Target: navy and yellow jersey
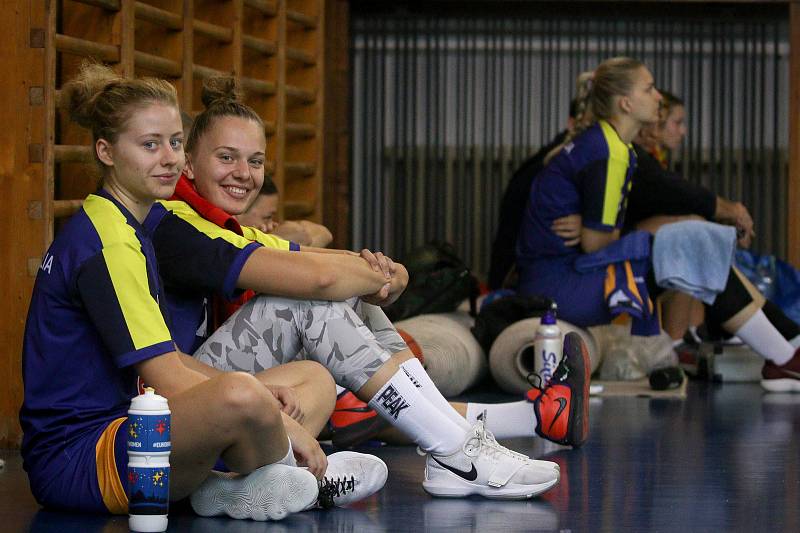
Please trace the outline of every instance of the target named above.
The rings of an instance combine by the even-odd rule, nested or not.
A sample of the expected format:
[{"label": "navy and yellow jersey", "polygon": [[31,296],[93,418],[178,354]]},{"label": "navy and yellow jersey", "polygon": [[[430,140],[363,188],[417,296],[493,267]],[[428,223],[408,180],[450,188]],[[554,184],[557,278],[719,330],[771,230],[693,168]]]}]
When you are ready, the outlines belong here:
[{"label": "navy and yellow jersey", "polygon": [[212,238],[219,238],[229,242],[234,245],[242,248],[251,242],[256,242],[266,247],[282,250],[299,250],[299,246],[295,243],[283,239],[274,235],[264,233],[255,228],[240,225],[241,235],[221,226],[216,223],[205,218],[186,202],[181,200],[160,201],[167,210],[188,223],[199,231]]},{"label": "navy and yellow jersey", "polygon": [[134,364],[174,350],[164,295],[149,233],[125,208],[103,190],[86,198],[81,210],[68,221],[48,250],[39,269],[31,298],[23,344],[24,397],[19,419],[24,432],[22,454],[34,494],[39,498],[74,458],[69,453],[70,447],[97,436],[112,420],[126,416],[131,398],[137,394],[137,375]]},{"label": "navy and yellow jersey", "polygon": [[525,261],[545,257],[574,255],[581,252],[579,247],[566,247],[562,239],[550,229],[555,220],[564,216],[577,213],[582,215],[582,223],[585,227],[600,231],[609,232],[621,228],[624,220],[627,198],[636,164],[636,156],[632,146],[623,142],[611,125],[604,121],[599,121],[580,134],[560,151],[537,176],[532,183],[529,200],[524,214],[517,247],[518,260]]},{"label": "navy and yellow jersey", "polygon": [[145,226],[153,228],[153,241],[160,270],[164,280],[172,323],[172,333],[179,348],[190,355],[209,334],[209,307],[215,294],[219,294],[228,300],[234,300],[243,293],[236,285],[245,262],[256,248],[265,245],[288,251],[292,248],[289,242],[274,236],[261,233],[252,240],[222,227],[204,218],[183,201],[165,201],[160,204],[168,211],[165,215],[150,217],[145,221]]}]

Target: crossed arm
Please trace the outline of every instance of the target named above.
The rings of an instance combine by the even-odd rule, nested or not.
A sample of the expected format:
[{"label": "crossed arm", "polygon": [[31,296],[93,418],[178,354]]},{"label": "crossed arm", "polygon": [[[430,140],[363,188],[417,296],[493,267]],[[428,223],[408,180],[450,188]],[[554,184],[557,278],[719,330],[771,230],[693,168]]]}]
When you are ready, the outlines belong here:
[{"label": "crossed arm", "polygon": [[387,306],[401,294],[408,282],[408,274],[404,267],[387,259],[383,262],[378,258],[371,260],[353,253],[338,253],[328,250],[324,253],[298,253],[265,248],[259,248],[252,253],[243,267],[237,283],[238,287],[278,296],[307,299],[320,299],[341,301],[355,296],[364,297],[371,303]]},{"label": "crossed arm", "polygon": [[[580,245],[584,252],[589,253],[596,251],[609,244],[619,236],[618,232],[610,233],[599,232],[582,226],[582,217],[578,214],[572,214],[555,220],[551,227],[555,234],[565,240],[566,247]],[[716,200],[716,206],[714,220],[720,223],[737,227],[738,243],[741,248],[749,248],[755,235],[752,217],[745,206],[741,203],[728,200],[718,196]],[[645,229],[655,231],[660,225],[655,226],[644,224],[648,221],[643,221],[643,226],[639,229]],[[679,221],[681,216],[670,217],[671,222]]]}]

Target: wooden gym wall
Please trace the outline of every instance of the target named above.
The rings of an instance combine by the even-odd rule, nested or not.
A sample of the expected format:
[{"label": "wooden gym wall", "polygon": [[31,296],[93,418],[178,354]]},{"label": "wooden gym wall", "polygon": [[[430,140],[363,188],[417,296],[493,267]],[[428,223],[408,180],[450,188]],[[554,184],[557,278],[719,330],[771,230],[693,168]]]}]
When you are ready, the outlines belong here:
[{"label": "wooden gym wall", "polygon": [[[6,148],[0,154],[0,197],[5,202],[0,235],[4,305],[0,317],[0,391],[0,447],[18,446],[21,435],[16,416],[22,399],[21,374],[21,344],[31,288],[42,257],[62,219],[79,209],[81,199],[96,188],[99,174],[92,161],[90,133],[69,122],[56,107],[60,86],[74,75],[83,58],[92,57],[109,64],[124,76],[150,75],[168,79],[177,86],[181,107],[192,114],[202,109],[200,95],[203,79],[214,74],[234,74],[240,78],[248,103],[260,113],[266,124],[268,166],[281,193],[280,217],[322,221],[324,109],[325,22],[326,10],[345,22],[337,8],[347,10],[346,2],[318,0],[15,0],[3,2],[0,43],[3,65],[0,135]],[[334,116],[334,139],[343,137],[341,111]],[[342,161],[334,161],[333,173],[342,173]],[[338,51],[338,62],[346,61],[346,52]]]}]

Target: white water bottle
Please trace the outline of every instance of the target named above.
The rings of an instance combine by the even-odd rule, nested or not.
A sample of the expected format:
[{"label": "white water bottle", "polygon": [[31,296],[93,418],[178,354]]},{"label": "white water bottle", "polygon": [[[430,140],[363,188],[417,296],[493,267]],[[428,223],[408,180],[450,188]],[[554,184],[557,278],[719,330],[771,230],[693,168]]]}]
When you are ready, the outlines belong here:
[{"label": "white water bottle", "polygon": [[545,312],[536,331],[533,344],[534,350],[534,371],[541,379],[541,386],[544,387],[552,377],[555,370],[561,359],[563,351],[563,339],[561,331],[557,324],[556,313],[557,307],[554,302],[550,309]]},{"label": "white water bottle", "polygon": [[146,388],[144,393],[132,399],[128,415],[127,447],[128,455],[128,472],[129,528],[133,531],[147,533],[156,533],[166,531],[168,523],[169,483],[170,473],[169,456],[171,449],[171,419],[167,399],[156,394],[152,388]]}]

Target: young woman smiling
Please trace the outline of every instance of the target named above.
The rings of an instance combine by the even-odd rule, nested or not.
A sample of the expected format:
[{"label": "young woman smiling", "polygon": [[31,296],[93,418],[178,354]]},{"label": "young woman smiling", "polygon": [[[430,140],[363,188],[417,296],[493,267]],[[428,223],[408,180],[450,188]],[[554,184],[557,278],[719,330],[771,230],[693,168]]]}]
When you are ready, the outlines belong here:
[{"label": "young woman smiling", "polygon": [[[170,198],[185,163],[183,138],[175,88],[158,79],[123,79],[105,66],[86,63],[77,78],[63,85],[62,99],[73,120],[92,130],[96,160],[103,176],[100,190],[86,198],[81,210],[64,226],[47,252],[35,282],[26,327],[23,351],[24,397],[20,418],[24,433],[22,454],[34,496],[43,506],[76,511],[127,513],[126,455],[127,409],[142,380],[168,399],[172,414],[170,499],[191,496],[194,509],[203,515],[228,514],[238,518],[277,519],[315,504],[319,490],[317,478],[328,474],[326,458],[313,438],[282,409],[297,417],[296,393],[280,385],[289,371],[305,377],[297,389],[312,389],[322,424],[333,407],[334,389],[330,375],[318,364],[307,362],[253,376],[242,372],[223,373],[184,354],[176,348],[152,240],[153,229],[173,218],[156,200]],[[249,257],[223,243],[204,241],[194,254],[217,259],[214,270],[230,281],[231,292]],[[212,468],[220,457],[237,475],[212,473]],[[342,462],[374,465],[379,474],[385,473],[385,464],[354,458]],[[378,289],[384,279],[365,269]],[[308,465],[308,470],[296,467],[295,453]],[[198,243],[194,229],[183,236]]]},{"label": "young woman smiling", "polygon": [[[470,421],[445,400],[379,307],[392,301],[404,287],[408,277],[403,267],[378,253],[362,252],[365,262],[353,252],[301,247],[239,224],[232,217],[245,211],[263,183],[266,139],[259,115],[242,103],[232,79],[209,80],[203,96],[206,109],[196,117],[187,144],[189,163],[176,191],[177,200],[164,205],[185,222],[219,238],[267,243],[289,255],[311,256],[324,263],[342,258],[369,263],[375,270],[386,274],[386,292],[366,295],[354,291],[341,301],[317,293],[305,298],[285,298],[290,289],[302,285],[290,271],[279,277],[263,272],[278,289],[264,290],[264,282],[245,286],[261,294],[251,297],[220,326],[213,332],[204,304],[216,296],[195,283],[193,293],[187,280],[166,280],[178,297],[172,299],[188,336],[182,342],[201,343],[194,356],[221,369],[253,372],[302,357],[320,362],[329,370],[338,384],[352,391],[380,415],[419,445],[428,455],[424,488],[432,494],[455,496],[478,494],[493,498],[527,498],[553,487],[560,477],[553,463],[532,460],[500,446],[486,429],[491,420],[505,418],[489,413],[488,422],[479,419],[477,410]],[[579,345],[565,365],[572,364],[573,372],[563,372],[564,382],[556,380],[546,396],[538,388],[531,402],[518,402],[522,416],[515,419],[531,435],[542,425],[561,435],[552,439],[579,445],[586,439],[585,353]],[[160,262],[188,258],[179,241],[157,232],[155,242]],[[469,480],[455,472],[474,464],[477,474]],[[568,390],[555,399],[557,388],[577,387],[571,402]],[[559,417],[558,424],[537,424],[540,410],[550,423]],[[341,275],[349,275],[343,263]]]}]

